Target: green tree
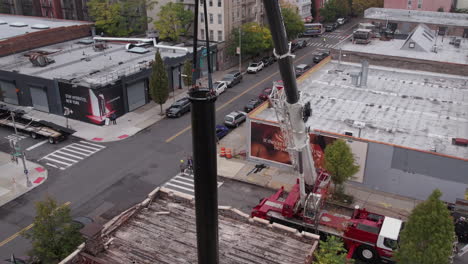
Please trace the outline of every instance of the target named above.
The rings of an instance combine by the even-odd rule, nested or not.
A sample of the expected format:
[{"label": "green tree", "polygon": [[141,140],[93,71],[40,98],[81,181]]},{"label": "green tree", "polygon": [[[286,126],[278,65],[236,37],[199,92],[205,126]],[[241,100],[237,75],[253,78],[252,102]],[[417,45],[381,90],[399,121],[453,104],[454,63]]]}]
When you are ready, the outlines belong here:
[{"label": "green tree", "polygon": [[158,50],[155,55],[155,59],[152,65],[152,72],[149,83],[150,93],[152,99],[156,103],[160,105],[161,114],[163,114],[163,110],[162,105],[165,103],[169,96],[168,83],[168,78],[164,63],[160,54]]},{"label": "green tree", "polygon": [[193,75],[192,68],[192,61],[188,60],[187,59],[184,63],[183,70],[183,74],[186,76],[183,76],[183,79],[185,86],[190,86],[193,84],[192,81],[192,73]]},{"label": "green tree", "polygon": [[345,17],[349,15],[350,13],[350,8],[348,0],[331,0],[327,1],[323,8],[320,9],[320,13],[323,18],[324,22],[332,22],[336,21],[337,18],[341,17]]},{"label": "green tree", "polygon": [[147,18],[146,13],[142,11],[153,6],[155,2],[148,0],[125,0],[114,2],[116,1],[100,0],[91,0],[87,3],[90,16],[93,20],[98,31],[100,31],[110,36],[127,36],[138,33],[141,33],[145,31],[147,23]]},{"label": "green tree", "polygon": [[[270,30],[266,27],[264,27],[255,22],[251,22],[245,24],[241,26],[241,52],[242,56],[254,56],[259,54],[262,52],[272,49],[273,45],[271,34]],[[239,29],[234,29],[232,35],[230,44],[228,49],[231,54],[236,54],[236,49],[239,45]]]},{"label": "green tree", "polygon": [[349,147],[344,140],[339,139],[335,141],[330,145],[325,148],[324,165],[325,169],[330,173],[332,180],[335,186],[335,190],[343,190],[342,186],[345,181],[351,178],[354,174],[358,172],[359,166],[355,164],[354,156]]},{"label": "green tree", "polygon": [[67,206],[59,206],[55,200],[50,197],[45,197],[47,198],[43,201],[36,202],[36,215],[34,219],[33,226],[30,230],[22,234],[32,241],[32,249],[29,254],[40,259],[44,263],[57,263],[72,252],[83,242],[83,238],[79,232],[77,224],[73,224],[70,214],[70,208]]},{"label": "green tree", "polygon": [[347,253],[346,249],[344,247],[343,243],[341,239],[334,236],[329,236],[326,241],[320,241],[318,250],[315,251],[314,255],[315,259],[314,263],[321,264],[350,264],[355,262],[352,259],[348,260],[346,259]]},{"label": "green tree", "polygon": [[382,8],[384,3],[384,1],[382,0],[353,0],[352,3],[352,10],[354,15],[358,15],[359,16],[363,15],[365,10],[369,8],[374,7]]},{"label": "green tree", "polygon": [[185,9],[183,3],[176,3],[170,2],[160,7],[162,8],[158,14],[159,19],[154,22],[155,27],[158,31],[161,39],[169,39],[174,41],[178,41],[181,35],[186,35],[190,27],[193,22],[193,12]]},{"label": "green tree", "polygon": [[455,234],[453,221],[448,210],[446,205],[439,199],[443,194],[436,188],[427,200],[421,203],[414,208],[405,225],[405,227],[400,233],[400,247],[397,251],[394,257],[400,264],[449,264],[449,258],[452,254],[453,245]]},{"label": "green tree", "polygon": [[281,8],[284,21],[284,23],[288,40],[292,40],[296,38],[297,38],[297,36],[305,31],[305,28],[304,23],[301,17],[293,10],[289,8]]}]

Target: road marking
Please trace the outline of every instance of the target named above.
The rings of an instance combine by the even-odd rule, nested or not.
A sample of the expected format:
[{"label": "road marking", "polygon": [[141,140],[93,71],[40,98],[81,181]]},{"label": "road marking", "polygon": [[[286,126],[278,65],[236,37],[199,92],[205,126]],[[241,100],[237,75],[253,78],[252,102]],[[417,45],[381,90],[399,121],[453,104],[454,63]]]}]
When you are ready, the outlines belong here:
[{"label": "road marking", "polygon": [[101,148],[105,148],[105,146],[103,146],[95,144],[85,141],[81,141],[79,142],[87,144],[103,149]]},{"label": "road marking", "polygon": [[[5,245],[13,240],[19,236],[24,232],[32,228],[34,225],[32,222],[31,224],[22,229],[1,242],[0,243],[0,247],[4,246]],[[71,204],[71,202],[67,201],[69,202],[67,202],[60,206],[61,207],[67,206]]]},{"label": "road marking", "polygon": [[38,143],[26,149],[26,151],[29,151],[38,147],[48,142],[48,140],[44,140],[44,141]]},{"label": "road marking", "polygon": [[90,149],[94,151],[99,150],[101,149],[99,148],[97,148],[93,147],[80,144],[76,143],[73,145],[82,147],[86,148],[84,150]]},{"label": "road marking", "polygon": [[[186,178],[180,176],[176,176],[173,178],[177,178],[189,181],[194,182],[194,180],[192,179]],[[191,177],[193,178],[193,176]]]},{"label": "road marking", "polygon": [[59,167],[55,165],[50,163],[46,163],[46,165],[57,168],[58,170]]},{"label": "road marking", "polygon": [[194,193],[194,189],[186,188],[178,185],[170,184],[172,183],[167,183],[163,186],[171,186],[176,188],[181,189],[192,192],[193,193]]},{"label": "road marking", "polygon": [[59,163],[69,166],[70,166],[74,163],[66,163],[62,161],[57,160],[47,157],[44,158],[44,159]]},{"label": "road marking", "polygon": [[68,158],[63,157],[54,153],[54,154],[49,155],[49,156],[53,156],[61,159],[70,161],[74,163],[78,162],[80,160],[75,160]]},{"label": "road marking", "polygon": [[[59,169],[64,170],[73,165],[87,158],[105,148],[105,146],[100,146],[95,144],[89,145],[83,144],[73,143],[68,145],[54,151],[39,159],[40,160],[45,160],[50,161],[46,165],[54,164],[56,166],[50,166]],[[80,141],[84,143],[86,141]]]},{"label": "road marking", "polygon": [[67,147],[63,148],[61,148],[67,151],[75,153],[86,157],[90,156],[90,155],[76,151],[77,150],[68,149]]},{"label": "road marking", "polygon": [[[215,110],[216,112],[222,109],[245,94],[249,92],[274,76],[274,75],[279,74],[279,69],[278,71],[270,75],[264,79],[260,82],[250,88],[243,91],[243,92],[232,98],[228,101],[219,107]],[[191,129],[191,125],[188,126],[166,140],[165,142],[168,143],[172,141],[176,138],[190,129]],[[307,53],[302,56],[296,59],[297,62],[310,54],[308,54]]]},{"label": "road marking", "polygon": [[174,182],[189,186],[193,186],[193,183],[189,183],[181,181],[174,179],[172,179],[171,182]]},{"label": "road marking", "polygon": [[76,158],[81,160],[84,158],[82,157],[81,157],[74,155],[58,150],[58,151],[53,152],[56,153],[60,153],[60,154]]},{"label": "road marking", "polygon": [[70,148],[77,150],[91,153],[91,154],[95,152],[88,149],[84,149],[77,147],[72,144],[73,145],[70,145],[64,148],[64,149],[68,150]]}]

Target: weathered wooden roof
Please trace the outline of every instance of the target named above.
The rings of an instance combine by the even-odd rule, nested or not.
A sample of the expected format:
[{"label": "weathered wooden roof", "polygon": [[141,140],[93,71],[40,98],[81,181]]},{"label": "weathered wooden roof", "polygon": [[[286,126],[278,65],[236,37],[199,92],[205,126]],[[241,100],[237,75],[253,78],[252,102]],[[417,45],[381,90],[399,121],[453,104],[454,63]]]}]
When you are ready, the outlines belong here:
[{"label": "weathered wooden roof", "polygon": [[[193,201],[169,196],[163,192],[150,203],[124,220],[115,221],[113,225],[120,223],[118,227],[107,226],[106,230],[113,230],[104,235],[105,239],[106,249],[92,259],[104,263],[165,263],[169,264],[186,263],[197,263],[195,212]],[[299,233],[293,229],[275,224],[271,225],[264,220],[258,219],[254,220],[237,210],[229,207],[219,207],[219,255],[220,263],[233,264],[249,264],[282,263],[286,264],[303,263],[310,263],[310,257],[317,244],[317,236],[306,233]]]}]

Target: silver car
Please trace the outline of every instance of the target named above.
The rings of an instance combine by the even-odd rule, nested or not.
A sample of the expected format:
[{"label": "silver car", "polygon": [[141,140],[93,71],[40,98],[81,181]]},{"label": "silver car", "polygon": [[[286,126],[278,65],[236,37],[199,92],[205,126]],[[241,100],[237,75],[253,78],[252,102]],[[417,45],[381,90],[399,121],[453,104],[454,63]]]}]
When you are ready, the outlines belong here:
[{"label": "silver car", "polygon": [[224,124],[227,126],[232,127],[237,127],[246,120],[247,113],[240,111],[235,111],[225,116]]}]

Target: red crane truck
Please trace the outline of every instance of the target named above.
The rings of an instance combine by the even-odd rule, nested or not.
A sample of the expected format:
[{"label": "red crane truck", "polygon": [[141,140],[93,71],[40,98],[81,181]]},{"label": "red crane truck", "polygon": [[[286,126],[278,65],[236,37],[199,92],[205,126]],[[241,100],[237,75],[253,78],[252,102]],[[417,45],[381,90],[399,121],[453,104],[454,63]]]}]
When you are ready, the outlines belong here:
[{"label": "red crane truck", "polygon": [[309,143],[309,128],[304,124],[312,113],[309,102],[301,102],[300,94],[297,89],[290,46],[287,42],[286,34],[278,1],[264,1],[265,8],[275,48],[274,53],[278,60],[279,69],[282,79],[282,84],[275,84],[269,99],[274,108],[279,126],[286,142],[293,166],[299,176],[297,182],[287,196],[283,187],[272,196],[263,199],[252,211],[252,217],[258,217],[274,222],[282,223],[303,230],[318,230],[323,234],[339,236],[343,239],[348,250],[348,257],[352,257],[355,253],[360,259],[370,262],[378,260],[390,260],[393,251],[397,245],[398,237],[403,225],[401,220],[369,212],[364,209],[357,208],[349,215],[338,214],[321,210],[327,196],[330,183],[330,175],[322,169],[317,170],[315,165],[323,156],[323,151],[316,146],[312,152]]}]

